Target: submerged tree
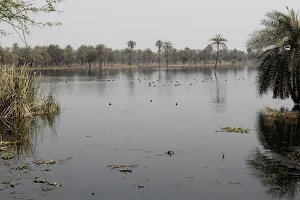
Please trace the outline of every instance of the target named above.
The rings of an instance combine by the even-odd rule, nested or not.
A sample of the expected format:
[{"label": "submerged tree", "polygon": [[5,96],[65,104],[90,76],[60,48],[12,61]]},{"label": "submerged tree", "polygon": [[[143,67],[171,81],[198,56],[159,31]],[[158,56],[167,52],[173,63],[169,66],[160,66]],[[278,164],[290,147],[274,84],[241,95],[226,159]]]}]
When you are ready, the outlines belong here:
[{"label": "submerged tree", "polygon": [[128,41],[127,45],[130,50],[129,57],[129,64],[131,67],[132,63],[132,57],[133,49],[135,48],[136,44],[136,42],[131,40],[129,41]]},{"label": "submerged tree", "polygon": [[215,47],[217,51],[216,58],[215,68],[216,70],[217,66],[219,59],[219,51],[222,49],[227,49],[227,45],[226,44],[227,40],[224,38],[223,37],[221,34],[216,34],[218,35],[214,35],[216,36],[212,38],[209,40],[213,43],[209,44],[212,46],[210,47]]},{"label": "submerged tree", "polygon": [[155,43],[155,44],[158,49],[159,59],[159,67],[161,63],[161,55],[162,49],[164,45],[163,41],[159,40]]},{"label": "submerged tree", "polygon": [[286,99],[291,97],[296,106],[300,104],[300,21],[299,14],[294,11],[287,8],[288,13],[278,12],[280,11],[274,11],[266,14],[266,18],[261,22],[264,28],[253,33],[247,43],[247,47],[252,51],[257,52],[261,55],[259,57],[260,63],[258,69],[257,84],[257,88],[260,95],[268,94],[269,90],[273,92],[273,98]]}]

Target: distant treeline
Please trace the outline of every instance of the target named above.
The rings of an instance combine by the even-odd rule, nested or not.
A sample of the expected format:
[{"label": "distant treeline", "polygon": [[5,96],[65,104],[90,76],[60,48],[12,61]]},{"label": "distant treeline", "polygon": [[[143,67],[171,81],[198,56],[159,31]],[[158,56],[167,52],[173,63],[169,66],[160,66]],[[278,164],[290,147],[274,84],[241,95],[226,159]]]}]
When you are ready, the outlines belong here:
[{"label": "distant treeline", "polygon": [[[203,49],[191,49],[187,47],[184,49],[178,49],[174,48],[171,42],[163,42],[159,40],[155,43],[157,48],[157,52],[153,52],[150,48],[143,50],[139,49],[135,50],[136,43],[130,40],[127,44],[128,48],[114,50],[103,44],[92,46],[83,45],[76,49],[74,49],[70,44],[63,48],[58,45],[41,46],[29,47],[31,46],[21,47],[15,43],[9,48],[0,47],[0,65],[13,65],[20,66],[27,65],[31,67],[67,66],[79,65],[96,66],[102,67],[103,66],[125,65],[140,64],[146,65],[151,64],[165,65],[166,64],[190,64],[194,65],[201,64],[207,64],[212,61],[216,60],[216,51],[209,45]],[[219,63],[226,62],[235,63],[240,62],[244,62],[248,60],[252,60],[256,58],[255,54],[250,52],[248,53],[236,49],[232,50],[222,49],[219,53]]]}]

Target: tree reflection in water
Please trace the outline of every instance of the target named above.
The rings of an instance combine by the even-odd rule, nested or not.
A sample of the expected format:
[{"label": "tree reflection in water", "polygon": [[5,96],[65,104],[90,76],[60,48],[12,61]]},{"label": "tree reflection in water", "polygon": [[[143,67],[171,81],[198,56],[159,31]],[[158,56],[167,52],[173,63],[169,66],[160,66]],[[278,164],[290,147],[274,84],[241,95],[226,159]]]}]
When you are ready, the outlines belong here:
[{"label": "tree reflection in water", "polygon": [[253,175],[261,180],[262,184],[268,188],[267,193],[273,196],[273,198],[286,199],[295,199],[298,195],[300,188],[300,140],[300,127],[298,121],[276,120],[270,120],[263,112],[259,112],[257,120],[257,137],[260,143],[265,149],[255,149],[246,160],[247,164],[250,168]]},{"label": "tree reflection in water", "polygon": [[25,118],[21,119],[21,118],[12,119],[8,120],[0,120],[0,140],[4,142],[9,142],[13,144],[8,145],[8,151],[4,152],[12,152],[17,155],[17,158],[32,156],[34,155],[36,149],[37,139],[40,138],[42,139],[45,128],[49,128],[52,137],[56,135],[56,116],[42,116],[44,117]]},{"label": "tree reflection in water", "polygon": [[222,86],[218,80],[216,80],[215,89],[216,89],[215,92],[212,97],[212,105],[214,106],[214,110],[219,113],[224,113],[226,109],[226,91],[223,84]]}]

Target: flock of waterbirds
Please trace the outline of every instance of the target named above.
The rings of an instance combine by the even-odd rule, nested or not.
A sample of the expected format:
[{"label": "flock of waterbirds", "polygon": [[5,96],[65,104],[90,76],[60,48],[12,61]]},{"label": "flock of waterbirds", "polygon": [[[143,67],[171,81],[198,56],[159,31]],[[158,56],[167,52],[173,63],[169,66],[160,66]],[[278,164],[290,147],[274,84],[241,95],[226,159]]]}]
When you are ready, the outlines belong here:
[{"label": "flock of waterbirds", "polygon": [[[160,82],[160,80],[156,80],[156,82],[154,81],[148,83],[149,87],[156,87],[156,84]],[[216,81],[212,78],[211,79],[205,78],[207,79],[200,81],[203,83],[205,83],[211,80],[212,82]],[[182,85],[178,82],[180,81],[175,81],[175,82],[174,86],[176,87]],[[243,77],[242,77],[237,80],[247,80]],[[138,81],[138,82],[142,83],[142,80],[141,79],[137,79]],[[109,102],[109,106],[112,106],[112,104],[113,103]],[[195,82],[199,82],[198,80],[194,79]],[[150,100],[151,104],[153,101],[151,98]],[[178,104],[176,101],[175,105],[178,106]],[[134,84],[133,80],[132,82],[131,80],[131,84]],[[190,83],[191,87],[193,84],[194,83]],[[110,80],[110,79],[107,81],[113,81],[115,80]],[[227,79],[225,79],[225,82],[227,82]],[[146,81],[146,79],[142,79],[145,81]],[[172,83],[173,83],[173,81],[169,81]],[[163,86],[166,86],[164,83]]]}]

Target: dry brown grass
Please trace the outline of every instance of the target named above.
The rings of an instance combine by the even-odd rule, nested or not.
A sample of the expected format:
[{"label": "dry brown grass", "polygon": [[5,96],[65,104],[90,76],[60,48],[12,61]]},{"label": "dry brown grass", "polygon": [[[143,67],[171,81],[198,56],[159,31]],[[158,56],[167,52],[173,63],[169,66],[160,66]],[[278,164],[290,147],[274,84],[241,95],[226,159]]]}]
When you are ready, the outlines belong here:
[{"label": "dry brown grass", "polygon": [[299,119],[299,112],[295,111],[280,110],[269,108],[271,107],[266,107],[265,112],[266,116],[270,119],[277,120],[275,119],[280,120],[281,119],[290,120]]},{"label": "dry brown grass", "polygon": [[31,117],[35,115],[51,114],[55,114],[60,112],[60,107],[58,103],[53,96],[51,91],[47,97],[43,97],[40,86],[38,77],[35,76],[35,74],[31,75],[27,67],[18,68],[14,66],[2,66],[0,69],[0,118],[18,118]]}]

